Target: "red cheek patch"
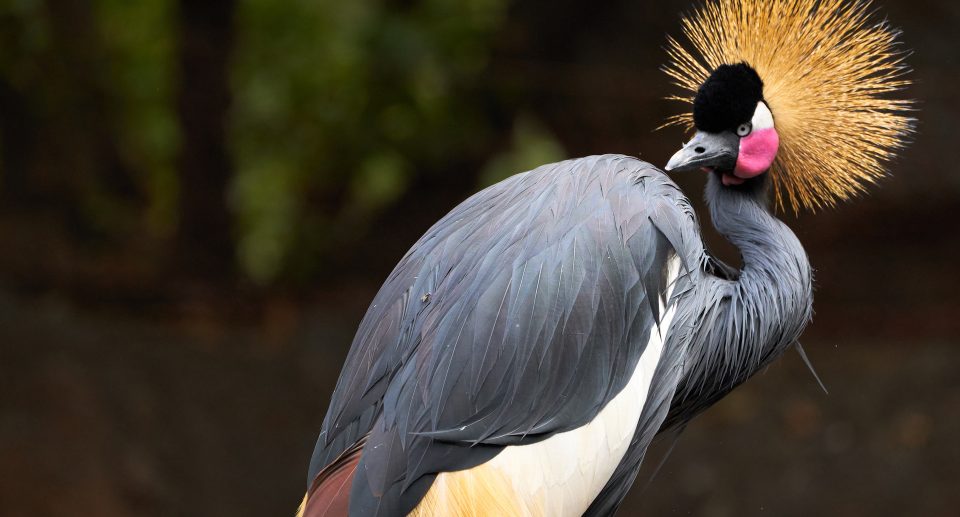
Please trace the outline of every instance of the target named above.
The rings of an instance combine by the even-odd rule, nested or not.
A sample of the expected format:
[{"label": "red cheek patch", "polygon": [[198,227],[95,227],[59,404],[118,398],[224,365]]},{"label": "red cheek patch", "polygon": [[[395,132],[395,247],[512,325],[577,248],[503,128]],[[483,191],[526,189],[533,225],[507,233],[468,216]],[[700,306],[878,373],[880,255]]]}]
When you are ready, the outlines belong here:
[{"label": "red cheek patch", "polygon": [[774,127],[755,131],[740,140],[737,162],[733,173],[740,178],[751,178],[768,170],[774,161],[779,145],[779,137]]}]

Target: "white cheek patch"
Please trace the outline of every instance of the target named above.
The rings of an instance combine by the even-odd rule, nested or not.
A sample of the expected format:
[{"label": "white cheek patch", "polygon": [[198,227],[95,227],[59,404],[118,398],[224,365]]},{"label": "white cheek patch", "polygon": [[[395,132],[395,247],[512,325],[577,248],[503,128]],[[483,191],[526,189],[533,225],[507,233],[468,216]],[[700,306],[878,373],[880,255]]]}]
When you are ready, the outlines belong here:
[{"label": "white cheek patch", "polygon": [[774,124],[772,114],[766,104],[762,101],[759,101],[751,120],[751,124],[754,131],[764,129],[774,128]]}]

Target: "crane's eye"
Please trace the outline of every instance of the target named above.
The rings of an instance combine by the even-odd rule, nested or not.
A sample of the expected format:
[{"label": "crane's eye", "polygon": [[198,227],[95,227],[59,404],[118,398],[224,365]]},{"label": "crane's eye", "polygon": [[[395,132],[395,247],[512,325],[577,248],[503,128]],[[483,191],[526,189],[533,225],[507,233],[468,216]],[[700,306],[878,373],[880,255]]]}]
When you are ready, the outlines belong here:
[{"label": "crane's eye", "polygon": [[752,130],[752,125],[750,122],[739,125],[736,130],[736,134],[740,137],[744,137],[750,134]]}]

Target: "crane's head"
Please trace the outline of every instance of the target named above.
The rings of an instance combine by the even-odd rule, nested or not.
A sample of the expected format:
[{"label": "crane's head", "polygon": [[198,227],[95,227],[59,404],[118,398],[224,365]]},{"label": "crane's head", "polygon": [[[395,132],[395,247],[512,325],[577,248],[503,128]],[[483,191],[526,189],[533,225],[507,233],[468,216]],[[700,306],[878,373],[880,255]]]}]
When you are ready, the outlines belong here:
[{"label": "crane's head", "polygon": [[691,103],[693,110],[670,118],[666,125],[678,124],[696,130],[691,140],[669,160],[666,170],[702,169],[720,175],[725,186],[734,187],[757,178],[770,178],[778,207],[817,209],[854,196],[886,174],[886,164],[905,143],[915,121],[906,114],[912,109],[912,101],[892,97],[909,84],[904,51],[899,48],[898,33],[884,21],[872,22],[868,0],[710,0],[682,22],[683,31],[693,48],[692,52],[670,37],[668,50],[671,60],[664,70],[687,94],[669,98]]},{"label": "crane's head", "polygon": [[772,166],[779,147],[779,136],[776,130],[771,112],[763,98],[763,83],[756,71],[745,63],[724,64],[715,69],[699,89],[693,103],[693,120],[698,133],[671,158],[666,167],[668,171],[698,168],[721,175],[722,183],[727,186],[743,184],[746,180],[767,172]]}]

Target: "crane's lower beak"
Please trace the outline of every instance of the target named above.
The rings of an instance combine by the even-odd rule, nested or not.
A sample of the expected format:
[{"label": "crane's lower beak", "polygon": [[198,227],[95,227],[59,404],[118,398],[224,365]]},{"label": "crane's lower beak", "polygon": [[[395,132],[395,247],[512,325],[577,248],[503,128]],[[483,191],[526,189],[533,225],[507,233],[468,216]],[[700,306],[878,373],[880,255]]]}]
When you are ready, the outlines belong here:
[{"label": "crane's lower beak", "polygon": [[710,133],[703,131],[698,131],[691,140],[672,156],[665,168],[666,171],[682,171],[700,168],[711,168],[715,170],[726,172],[732,172],[736,165],[739,149],[739,137],[731,131],[724,131],[720,133]]}]

